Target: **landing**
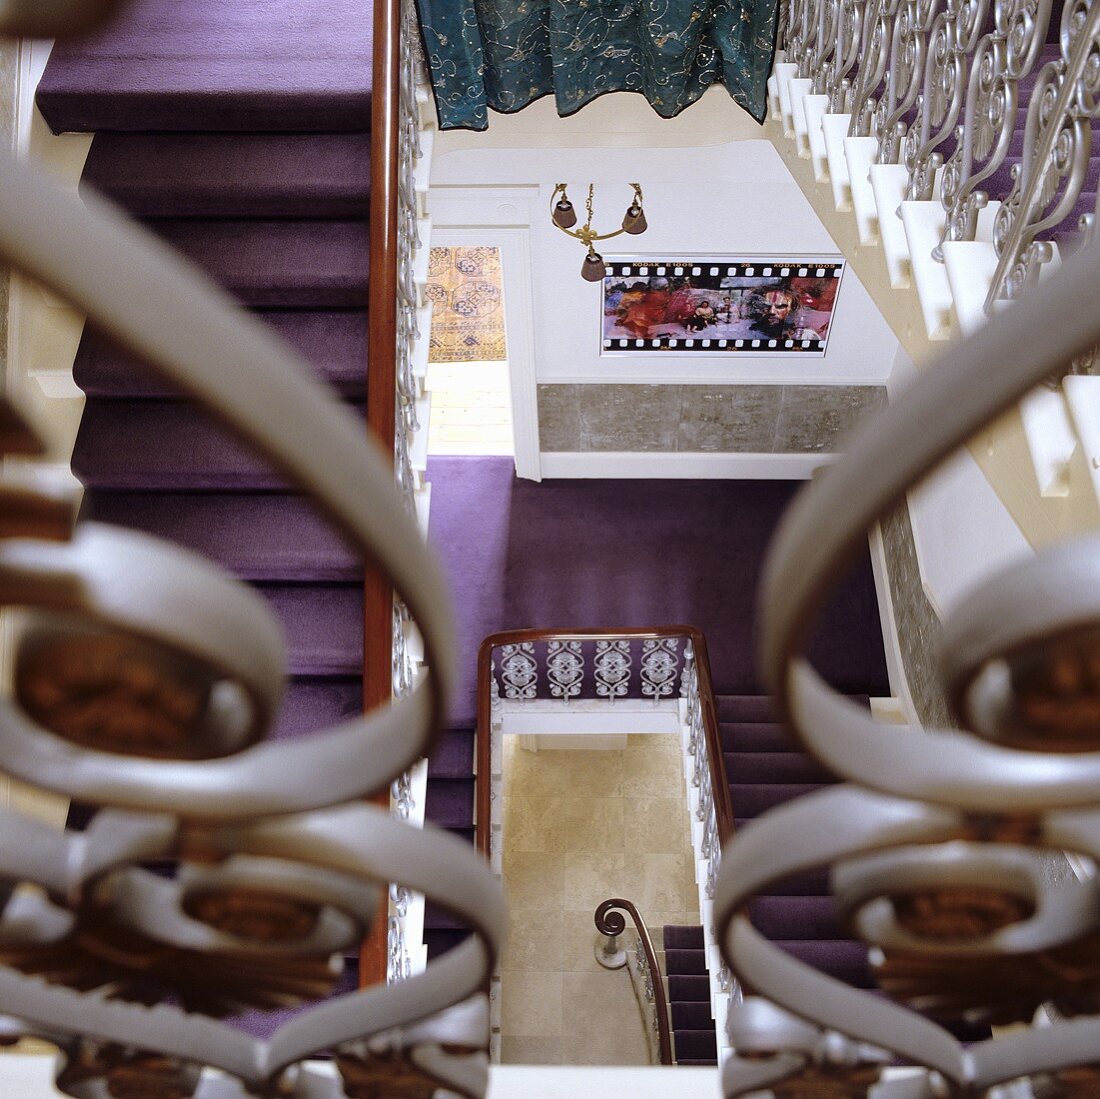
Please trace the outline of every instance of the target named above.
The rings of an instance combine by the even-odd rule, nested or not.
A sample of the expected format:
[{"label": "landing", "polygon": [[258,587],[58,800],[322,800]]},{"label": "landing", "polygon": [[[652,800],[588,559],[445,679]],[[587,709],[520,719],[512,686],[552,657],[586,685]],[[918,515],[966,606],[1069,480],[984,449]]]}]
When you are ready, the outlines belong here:
[{"label": "landing", "polygon": [[[476,647],[487,634],[503,629],[528,627],[559,628],[647,626],[682,623],[698,626],[707,637],[717,693],[764,694],[755,671],[754,627],[757,587],[767,547],[782,514],[802,482],[714,480],[557,480],[538,483],[516,479],[507,458],[439,458],[430,461],[427,476],[433,487],[430,538],[443,557],[458,605],[462,683],[455,716],[473,720]],[[889,694],[875,588],[867,552],[830,609],[820,643],[812,649],[815,661],[836,686],[850,693]]]}]

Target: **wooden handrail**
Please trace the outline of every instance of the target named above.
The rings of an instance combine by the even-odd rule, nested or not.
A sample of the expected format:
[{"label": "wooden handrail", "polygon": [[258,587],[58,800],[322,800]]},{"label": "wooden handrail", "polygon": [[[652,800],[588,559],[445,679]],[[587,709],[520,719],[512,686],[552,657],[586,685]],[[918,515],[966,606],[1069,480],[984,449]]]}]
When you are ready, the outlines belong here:
[{"label": "wooden handrail", "polygon": [[622,638],[660,639],[670,637],[687,637],[694,650],[699,694],[703,715],[705,739],[719,839],[723,845],[734,835],[734,819],[724,761],[708,651],[704,635],[695,627],[686,624],[656,627],[629,627],[615,630],[582,628],[578,629],[518,629],[498,632],[485,638],[479,647],[477,671],[477,718],[475,736],[476,781],[475,786],[475,843],[479,852],[489,859],[491,852],[491,774],[492,740],[490,701],[493,650],[499,646],[554,639],[567,640],[612,640]]},{"label": "wooden handrail", "polygon": [[674,1065],[670,1027],[668,1000],[666,996],[661,973],[648,929],[636,906],[628,900],[621,898],[611,898],[602,902],[595,911],[594,920],[597,929],[602,935],[619,936],[625,929],[625,920],[620,911],[629,913],[636,927],[650,973],[653,989],[654,1007],[657,1021],[660,1064],[665,1065]]},{"label": "wooden handrail", "polygon": [[[369,316],[367,410],[367,426],[387,454],[394,453],[395,433],[398,248],[398,223],[400,0],[376,0],[373,11],[373,41],[371,123],[371,177],[368,312]],[[388,704],[392,696],[393,597],[392,585],[368,562],[364,582],[363,709]],[[361,987],[387,980],[387,920],[376,920],[360,951],[359,976]],[[388,789],[375,797],[382,804],[389,805]]]}]

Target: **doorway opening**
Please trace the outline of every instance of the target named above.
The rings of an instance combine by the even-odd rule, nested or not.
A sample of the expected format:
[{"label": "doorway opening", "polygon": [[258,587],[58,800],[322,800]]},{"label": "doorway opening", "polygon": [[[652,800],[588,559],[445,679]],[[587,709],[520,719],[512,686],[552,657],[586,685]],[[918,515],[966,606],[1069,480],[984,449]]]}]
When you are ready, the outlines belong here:
[{"label": "doorway opening", "polygon": [[426,386],[431,395],[431,415],[428,445],[429,455],[514,455],[514,448],[501,250],[494,246],[431,247],[427,293],[433,308]]}]

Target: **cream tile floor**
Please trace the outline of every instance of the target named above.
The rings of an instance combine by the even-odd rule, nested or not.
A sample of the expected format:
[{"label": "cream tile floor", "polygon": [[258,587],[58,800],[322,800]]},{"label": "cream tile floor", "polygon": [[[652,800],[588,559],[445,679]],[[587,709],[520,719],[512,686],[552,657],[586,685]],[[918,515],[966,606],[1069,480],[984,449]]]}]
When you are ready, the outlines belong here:
[{"label": "cream tile floor", "polygon": [[432,399],[428,441],[430,454],[453,455],[511,455],[514,451],[512,428],[508,363],[502,362],[430,363],[425,384]]},{"label": "cream tile floor", "polygon": [[550,750],[530,751],[506,736],[504,759],[504,884],[509,903],[510,933],[501,964],[502,1062],[517,1064],[646,1064],[647,1050],[641,1017],[625,970],[607,972],[597,964],[592,953],[599,937],[592,923],[598,903],[616,895],[632,900],[639,908],[660,948],[660,928],[667,923],[699,923],[699,917],[678,736],[637,734],[622,751]]}]

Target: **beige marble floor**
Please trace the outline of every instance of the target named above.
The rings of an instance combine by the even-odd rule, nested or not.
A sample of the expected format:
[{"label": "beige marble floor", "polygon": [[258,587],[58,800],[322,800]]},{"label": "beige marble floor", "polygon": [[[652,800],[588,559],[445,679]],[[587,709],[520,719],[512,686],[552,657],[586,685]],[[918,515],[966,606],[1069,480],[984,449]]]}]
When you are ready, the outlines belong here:
[{"label": "beige marble floor", "polygon": [[659,948],[660,928],[667,923],[699,923],[697,897],[680,758],[679,737],[670,735],[628,736],[625,749],[612,751],[560,750],[528,751],[513,737],[504,738],[504,884],[509,903],[510,934],[501,965],[502,1062],[536,1064],[646,1064],[646,1036],[626,971],[604,971],[592,955],[598,936],[593,923],[594,908],[608,897],[622,896],[637,904]]},{"label": "beige marble floor", "polygon": [[426,383],[432,399],[428,444],[430,454],[510,455],[514,452],[508,362],[472,362],[468,363],[430,363]]}]

